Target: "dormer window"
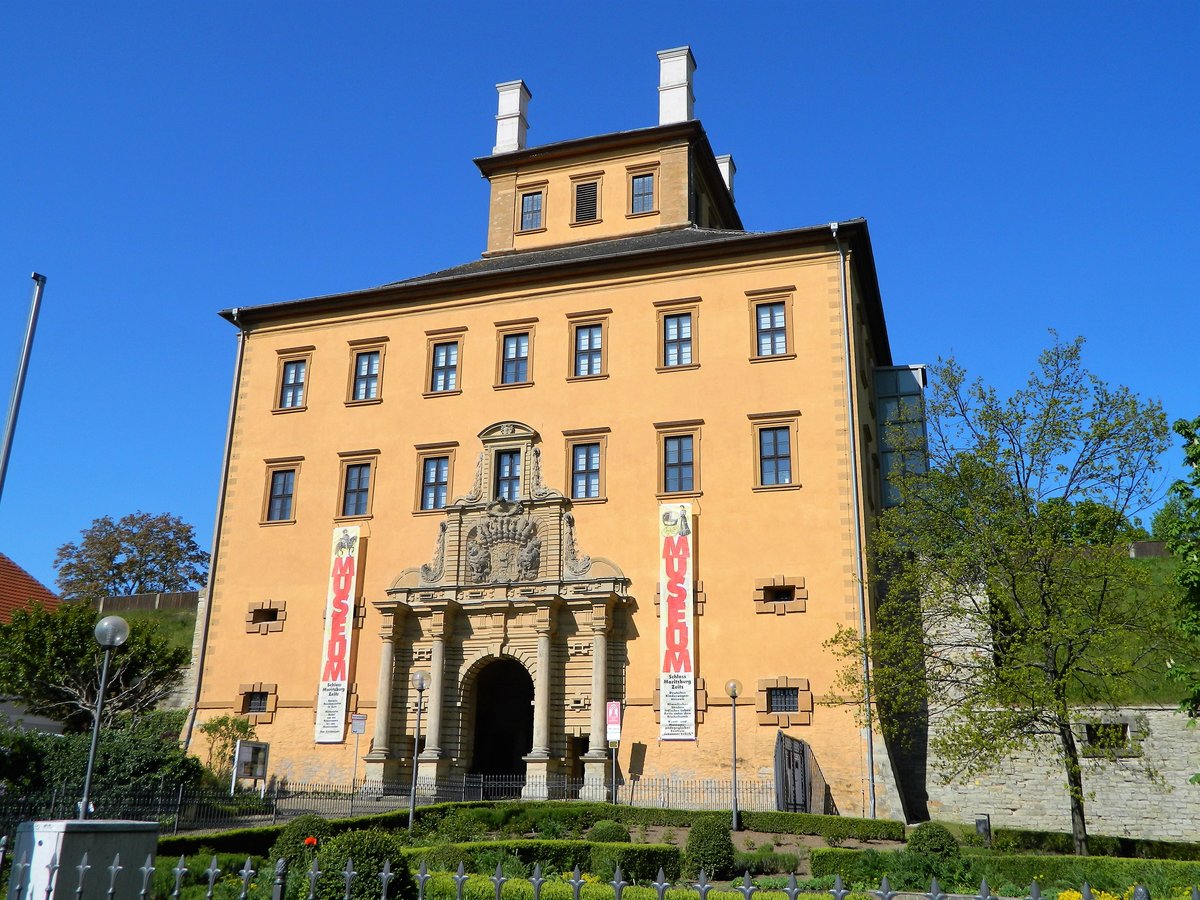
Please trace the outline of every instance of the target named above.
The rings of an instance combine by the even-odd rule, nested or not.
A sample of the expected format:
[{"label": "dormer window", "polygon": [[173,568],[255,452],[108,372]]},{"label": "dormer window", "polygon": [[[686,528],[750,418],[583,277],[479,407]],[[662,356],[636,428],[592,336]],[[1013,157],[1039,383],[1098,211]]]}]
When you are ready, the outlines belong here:
[{"label": "dormer window", "polygon": [[521,451],[513,449],[497,451],[495,459],[495,498],[513,502],[519,499],[520,493]]}]

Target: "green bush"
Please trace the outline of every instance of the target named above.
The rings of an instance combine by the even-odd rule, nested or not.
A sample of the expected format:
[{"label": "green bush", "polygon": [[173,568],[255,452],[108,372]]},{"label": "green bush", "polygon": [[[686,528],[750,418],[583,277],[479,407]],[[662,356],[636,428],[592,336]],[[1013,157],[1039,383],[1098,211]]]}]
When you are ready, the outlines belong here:
[{"label": "green bush", "polygon": [[436,829],[436,835],[438,839],[453,843],[460,843],[478,840],[484,837],[489,829],[489,825],[484,816],[478,815],[481,811],[460,809],[452,811],[437,822]]},{"label": "green bush", "polygon": [[752,852],[736,852],[734,868],[736,872],[748,872],[752,875],[771,875],[790,872],[795,872],[799,864],[799,858],[796,854],[775,852],[771,846],[765,845]]},{"label": "green bush", "polygon": [[952,833],[945,827],[934,822],[921,822],[908,837],[906,848],[909,852],[941,859],[948,859],[957,857],[961,855],[961,851],[957,842]]},{"label": "green bush", "polygon": [[[1178,842],[1098,835],[1089,835],[1089,854],[1095,856],[1111,856],[1190,861],[1200,861],[1200,843]],[[1074,854],[1073,836],[1069,833],[998,828],[993,831],[993,849],[1011,852],[1040,852],[1064,854]]]},{"label": "green bush", "polygon": [[282,828],[269,853],[269,860],[273,868],[274,861],[283,858],[287,858],[291,869],[301,865],[305,867],[310,866],[316,850],[305,843],[307,838],[316,838],[318,848],[328,839],[333,836],[333,828],[328,820],[316,814],[305,814],[292,819]]},{"label": "green bush", "polygon": [[645,883],[655,879],[661,867],[668,882],[673,882],[681,876],[681,858],[677,848],[664,845],[637,845],[630,843],[616,843],[598,844],[592,846],[588,866],[589,872],[604,881],[613,879],[617,865],[621,870],[624,881],[631,883]]},{"label": "green bush", "polygon": [[697,820],[690,830],[685,851],[685,874],[693,878],[702,870],[711,878],[718,879],[727,877],[732,874],[735,858],[735,853],[730,831],[729,820],[711,815]]},{"label": "green bush", "polygon": [[593,825],[588,833],[589,840],[605,843],[614,843],[631,842],[631,837],[628,828],[623,824],[610,820],[600,820]]},{"label": "green bush", "polygon": [[344,871],[349,859],[359,874],[354,880],[350,896],[354,900],[379,900],[382,886],[378,877],[386,861],[390,861],[394,878],[388,887],[387,900],[413,900],[416,896],[416,888],[405,857],[403,842],[390,833],[376,829],[362,831],[348,832],[330,838],[318,850],[318,864],[322,872],[318,885],[317,896],[323,900],[341,900],[345,893]]}]

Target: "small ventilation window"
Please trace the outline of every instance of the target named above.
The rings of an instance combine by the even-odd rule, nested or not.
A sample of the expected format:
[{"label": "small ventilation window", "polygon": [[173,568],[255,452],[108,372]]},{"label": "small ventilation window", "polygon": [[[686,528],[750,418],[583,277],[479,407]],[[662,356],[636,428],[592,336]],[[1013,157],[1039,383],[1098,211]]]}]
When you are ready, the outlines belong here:
[{"label": "small ventilation window", "polygon": [[798,688],[786,687],[767,688],[767,704],[769,713],[794,712],[799,711],[799,693]]},{"label": "small ventilation window", "polygon": [[268,711],[268,693],[264,691],[254,691],[244,694],[244,712],[249,713],[264,713]]},{"label": "small ventilation window", "polygon": [[764,601],[773,603],[778,602],[790,602],[796,600],[796,587],[793,585],[779,585],[764,587],[763,592]]},{"label": "small ventilation window", "polygon": [[575,185],[575,222],[582,222],[595,221],[598,217],[598,182],[586,182]]},{"label": "small ventilation window", "polygon": [[280,621],[280,614],[281,610],[276,608],[260,608],[251,611],[251,624],[260,624]]}]

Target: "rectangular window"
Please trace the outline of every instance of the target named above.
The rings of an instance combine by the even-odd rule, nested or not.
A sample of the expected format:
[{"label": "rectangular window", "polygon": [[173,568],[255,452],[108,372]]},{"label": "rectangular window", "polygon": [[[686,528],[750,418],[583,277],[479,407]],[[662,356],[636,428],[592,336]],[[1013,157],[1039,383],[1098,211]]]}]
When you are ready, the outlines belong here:
[{"label": "rectangular window", "polygon": [[580,443],[572,446],[572,482],[571,495],[573,499],[595,499],[601,496],[600,468],[601,464],[601,443]]},{"label": "rectangular window", "polygon": [[432,456],[423,458],[422,488],[420,509],[425,510],[443,509],[447,504],[447,498],[449,478],[449,456]]},{"label": "rectangular window", "polygon": [[282,383],[279,397],[278,408],[283,409],[291,409],[304,406],[305,383],[307,363],[306,359],[284,361],[281,376]]},{"label": "rectangular window", "polygon": [[495,459],[496,470],[495,477],[495,498],[511,501],[516,501],[520,496],[521,454],[519,450],[502,450],[497,452]]},{"label": "rectangular window", "polygon": [[341,515],[346,517],[367,515],[369,511],[371,463],[353,463],[345,466],[345,472],[341,510]]},{"label": "rectangular window", "polygon": [[379,381],[381,352],[377,350],[358,352],[355,356],[353,389],[351,396],[354,401],[374,400],[378,398],[379,392]]},{"label": "rectangular window", "polygon": [[789,485],[792,481],[790,427],[764,427],[759,429],[759,452],[760,486]]},{"label": "rectangular window", "polygon": [[786,307],[783,301],[759,303],[755,308],[757,352],[758,357],[778,356],[787,354],[787,338]]},{"label": "rectangular window", "polygon": [[526,192],[521,195],[521,210],[520,231],[536,230],[542,228],[543,196],[543,191]]},{"label": "rectangular window", "polygon": [[602,336],[603,328],[600,323],[575,326],[574,357],[573,373],[575,377],[599,376],[603,371]]},{"label": "rectangular window", "polygon": [[663,349],[662,362],[664,367],[671,367],[691,365],[693,360],[692,349],[692,314],[688,312],[671,314],[663,316]]},{"label": "rectangular window", "polygon": [[694,458],[693,435],[667,435],[663,441],[663,481],[665,493],[688,492],[694,490]]},{"label": "rectangular window", "polygon": [[266,713],[268,709],[269,696],[268,692],[262,691],[252,691],[244,694],[243,712],[250,713]]},{"label": "rectangular window", "polygon": [[501,377],[501,384],[515,384],[528,382],[529,342],[529,333],[523,332],[503,335],[503,351]]},{"label": "rectangular window", "polygon": [[767,713],[799,712],[799,689],[794,687],[775,687],[767,689]]},{"label": "rectangular window", "polygon": [[595,181],[575,183],[574,202],[574,222],[579,223],[595,221],[599,218],[598,195],[599,183]]},{"label": "rectangular window", "polygon": [[432,373],[430,387],[431,392],[439,392],[456,391],[458,387],[458,358],[459,346],[457,341],[434,344],[432,352]]},{"label": "rectangular window", "polygon": [[654,193],[654,173],[646,173],[632,176],[631,181],[631,213],[636,214],[652,212],[655,210]]},{"label": "rectangular window", "polygon": [[289,521],[293,519],[293,504],[296,473],[294,469],[278,469],[270,472],[270,485],[266,521]]}]

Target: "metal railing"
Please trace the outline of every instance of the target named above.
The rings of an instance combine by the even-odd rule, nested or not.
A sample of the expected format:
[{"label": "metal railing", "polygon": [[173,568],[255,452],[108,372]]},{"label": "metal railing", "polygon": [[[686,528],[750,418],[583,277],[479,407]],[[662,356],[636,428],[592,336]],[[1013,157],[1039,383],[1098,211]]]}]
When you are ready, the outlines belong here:
[{"label": "metal railing", "polygon": [[[164,834],[216,828],[279,824],[302,814],[316,814],[328,818],[345,818],[408,808],[411,783],[357,782],[355,786],[279,781],[257,790],[238,791],[231,796],[228,791],[164,786],[153,789],[100,792],[93,796],[90,817],[158,821]],[[519,799],[573,800],[612,800],[611,785],[586,785],[583,780],[563,777],[533,779],[465,774],[416,781],[416,804],[421,805],[449,802]],[[732,802],[731,781],[644,778],[618,783],[616,794],[619,804],[643,807],[700,810],[728,810]],[[14,835],[17,823],[30,820],[78,818],[79,787],[66,785],[42,795],[0,795],[0,834]],[[776,807],[774,782],[738,779],[739,807],[744,810],[771,810]]]},{"label": "metal railing", "polygon": [[[110,898],[117,895],[130,896],[134,887],[139,900],[158,900],[152,891],[152,878],[157,869],[151,855],[140,868],[122,866],[118,852],[107,867],[98,859],[91,865],[86,851],[74,866],[54,856],[46,867],[48,877],[44,885],[36,885],[47,898],[60,893],[58,878],[69,877],[75,897],[83,897],[89,879],[109,877],[106,892]],[[389,859],[378,872],[356,872],[352,859],[347,859],[346,866],[335,874],[342,887],[343,900],[363,895],[355,889],[364,877],[379,885],[378,900],[394,900],[395,892],[388,893],[398,875]],[[718,887],[702,869],[697,880],[678,883],[669,881],[661,867],[650,885],[659,900],[666,900],[667,891],[694,890],[698,900],[708,900],[709,893]],[[8,892],[9,900],[35,900],[32,864],[27,853],[13,861]],[[487,878],[494,886],[495,900],[501,900],[504,885],[510,882],[530,884],[533,900],[541,900],[543,886],[552,879],[544,877],[539,863],[529,878],[506,877],[499,862],[493,875]],[[282,857],[275,865],[271,882],[271,900],[286,900],[289,861]],[[241,879],[238,900],[249,900],[258,875],[249,856],[241,870],[233,873]],[[179,900],[189,870],[182,855],[173,869],[173,886],[166,898]],[[323,874],[315,858],[305,874],[307,900],[317,900],[318,885]],[[223,873],[215,854],[203,875],[206,880],[206,900],[212,900],[218,879]],[[760,890],[747,871],[732,887],[745,900],[751,900]],[[454,900],[467,900],[466,887],[470,878],[461,862],[452,877],[455,887]],[[578,864],[565,882],[571,887],[573,900],[580,900],[583,886],[596,881],[585,879]],[[428,882],[432,876],[423,860],[413,879],[417,887],[417,900],[426,900]],[[926,900],[949,900],[935,877],[927,893],[904,893],[905,897]],[[903,893],[893,890],[886,875],[877,889],[869,892],[876,900],[894,900]],[[630,886],[618,866],[607,886],[613,888],[613,900],[621,900],[624,889]],[[797,900],[804,892],[793,874],[780,890],[790,900]],[[832,889],[826,892],[836,900],[845,900],[851,893],[838,874]],[[963,895],[971,900],[999,900],[983,878],[977,895]],[[1133,891],[1133,900],[1151,900],[1149,891],[1139,883]],[[1028,900],[1041,900],[1041,889],[1035,880],[1026,896]],[[1080,890],[1083,900],[1093,900],[1093,892],[1085,881]],[[5,861],[6,840],[0,838],[0,869]],[[1200,885],[1191,885],[1191,900],[1200,900]]]}]

